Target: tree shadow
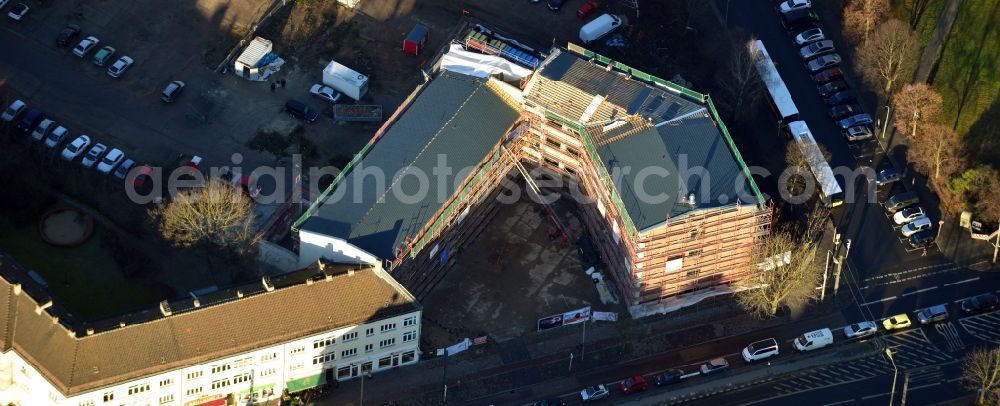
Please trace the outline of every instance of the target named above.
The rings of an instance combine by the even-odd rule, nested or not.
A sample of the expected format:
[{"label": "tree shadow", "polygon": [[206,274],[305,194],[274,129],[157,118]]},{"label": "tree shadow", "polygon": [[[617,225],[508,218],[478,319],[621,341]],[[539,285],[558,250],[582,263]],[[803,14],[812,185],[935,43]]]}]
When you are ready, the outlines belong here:
[{"label": "tree shadow", "polygon": [[976,161],[988,164],[997,169],[1000,169],[1000,96],[996,96],[988,108],[981,113],[975,122],[971,125],[967,134],[963,139],[966,148],[974,157]]},{"label": "tree shadow", "polygon": [[[985,49],[995,49],[987,43],[987,38],[993,28],[993,24],[985,24],[982,31],[979,36],[978,45],[974,55],[963,55],[964,53],[959,54],[956,63],[972,58],[967,65],[963,63],[958,66],[967,66],[966,78],[964,85],[960,93],[956,114],[952,123],[952,127],[957,130],[961,116],[971,97],[974,92],[979,89],[980,75],[984,66],[982,57]],[[1000,8],[1000,2],[996,2],[988,15],[994,16]],[[968,48],[959,48],[963,50]]]}]

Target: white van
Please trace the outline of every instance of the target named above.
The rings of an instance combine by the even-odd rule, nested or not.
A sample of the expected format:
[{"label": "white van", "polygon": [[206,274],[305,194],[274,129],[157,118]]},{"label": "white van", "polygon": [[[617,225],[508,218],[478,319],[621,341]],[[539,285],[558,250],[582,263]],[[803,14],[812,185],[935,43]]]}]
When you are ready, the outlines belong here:
[{"label": "white van", "polygon": [[794,347],[799,351],[810,351],[825,347],[833,343],[833,336],[831,330],[827,328],[822,329],[806,333],[794,340]]},{"label": "white van", "polygon": [[600,38],[621,26],[623,23],[623,18],[619,16],[608,14],[602,14],[602,15],[589,22],[581,27],[579,34],[580,39],[585,43],[589,43]]}]

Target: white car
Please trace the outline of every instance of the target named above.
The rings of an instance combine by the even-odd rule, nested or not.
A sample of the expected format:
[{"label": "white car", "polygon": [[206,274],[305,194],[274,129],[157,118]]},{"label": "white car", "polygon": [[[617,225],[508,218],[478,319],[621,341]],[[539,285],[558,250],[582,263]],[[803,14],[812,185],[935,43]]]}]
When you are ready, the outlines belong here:
[{"label": "white car", "polygon": [[87,135],[80,135],[62,150],[62,158],[69,161],[73,160],[83,153],[86,148],[90,145],[91,141]]},{"label": "white car", "polygon": [[72,50],[73,54],[81,58],[83,58],[88,52],[99,44],[100,40],[96,37],[92,36],[89,36],[79,42],[77,46]]},{"label": "white car", "polygon": [[46,137],[45,142],[45,146],[49,148],[53,148],[59,144],[68,134],[68,130],[62,126],[58,126]]},{"label": "white car", "polygon": [[811,0],[787,0],[781,2],[779,6],[779,10],[783,13],[787,13],[793,10],[811,8]]},{"label": "white car", "polygon": [[21,21],[23,17],[27,14],[30,9],[26,4],[22,3],[18,3],[12,7],[8,13],[9,17],[17,21]]},{"label": "white car", "polygon": [[825,36],[821,28],[811,28],[800,33],[795,37],[795,41],[797,45],[802,46],[815,42],[825,40]]},{"label": "white car", "polygon": [[319,84],[315,84],[311,87],[310,92],[311,94],[332,104],[336,104],[342,96],[341,93],[327,86]]},{"label": "white car", "polygon": [[836,66],[841,62],[841,57],[837,54],[834,53],[818,57],[808,62],[806,65],[810,72],[814,73],[824,69]]},{"label": "white car", "polygon": [[927,216],[922,208],[918,206],[907,208],[894,214],[893,219],[896,225],[902,225],[910,222],[918,218]]},{"label": "white car", "polygon": [[11,122],[23,113],[26,109],[26,105],[23,101],[18,99],[11,103],[5,111],[0,115],[0,119],[6,122]]},{"label": "white car", "polygon": [[601,385],[591,386],[581,390],[580,394],[583,401],[587,402],[604,398],[608,397],[610,393],[602,383]]},{"label": "white car", "polygon": [[45,119],[36,127],[31,134],[31,138],[35,141],[42,141],[48,134],[51,131],[57,126],[54,121],[50,119]]},{"label": "white car", "polygon": [[124,154],[119,148],[114,148],[106,154],[97,166],[98,171],[104,174],[108,174],[118,166],[125,158]]},{"label": "white car", "polygon": [[933,224],[929,218],[925,216],[923,216],[915,219],[905,225],[901,229],[901,234],[905,237],[909,237],[918,232],[932,229]]},{"label": "white car", "polygon": [[742,354],[745,361],[749,363],[760,360],[779,355],[779,349],[778,342],[773,338],[769,338],[767,339],[752,343],[743,349]]},{"label": "white car", "polygon": [[877,332],[877,325],[875,322],[867,321],[853,324],[844,328],[844,337],[850,339],[867,337],[873,335]]},{"label": "white car", "polygon": [[81,163],[84,167],[89,168],[93,167],[102,157],[107,149],[107,146],[101,143],[97,143],[92,147],[82,159]]},{"label": "white car", "polygon": [[112,77],[117,78],[121,76],[134,62],[134,60],[128,56],[122,56],[111,66],[107,70],[107,74]]}]

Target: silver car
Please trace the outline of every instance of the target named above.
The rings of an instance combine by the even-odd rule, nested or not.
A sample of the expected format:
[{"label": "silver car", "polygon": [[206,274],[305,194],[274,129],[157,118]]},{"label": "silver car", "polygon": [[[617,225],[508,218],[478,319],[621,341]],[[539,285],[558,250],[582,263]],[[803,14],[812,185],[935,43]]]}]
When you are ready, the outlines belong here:
[{"label": "silver car", "polygon": [[809,44],[817,41],[821,41],[826,39],[824,34],[821,28],[812,28],[799,33],[795,38],[796,44],[801,46]]},{"label": "silver car", "polygon": [[873,335],[877,332],[877,324],[870,321],[866,321],[858,323],[852,324],[844,328],[844,337],[850,339],[867,337]]},{"label": "silver car", "polygon": [[843,135],[848,141],[860,141],[870,139],[874,136],[874,132],[870,125],[865,125],[853,126],[841,131]]},{"label": "silver car", "polygon": [[810,61],[805,65],[810,72],[814,73],[824,69],[836,66],[841,62],[841,58],[839,55],[834,53],[835,54],[831,54],[820,56]]},{"label": "silver car", "polygon": [[820,40],[822,41],[815,42],[805,46],[800,49],[800,57],[804,60],[808,60],[818,56],[830,53],[835,51],[834,45],[832,40]]}]

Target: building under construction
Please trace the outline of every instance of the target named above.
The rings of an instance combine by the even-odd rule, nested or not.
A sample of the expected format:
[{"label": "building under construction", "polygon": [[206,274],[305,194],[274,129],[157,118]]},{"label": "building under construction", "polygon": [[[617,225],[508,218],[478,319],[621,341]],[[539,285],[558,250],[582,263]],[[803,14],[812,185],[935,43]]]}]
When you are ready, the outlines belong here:
[{"label": "building under construction", "polygon": [[[590,235],[585,238],[599,254],[598,270],[611,277],[616,292],[628,305],[634,317],[671,311],[713,295],[731,292],[730,285],[750,273],[753,250],[769,231],[771,212],[708,97],[570,44],[567,49],[553,49],[528,76],[483,75],[441,66],[402,106],[293,226],[298,232],[302,265],[318,258],[380,264],[420,299],[442,279],[461,252],[484,228],[511,186],[522,181],[531,194],[560,194],[579,205]],[[558,215],[545,206],[562,240],[576,242],[577,236],[566,236]]]}]

